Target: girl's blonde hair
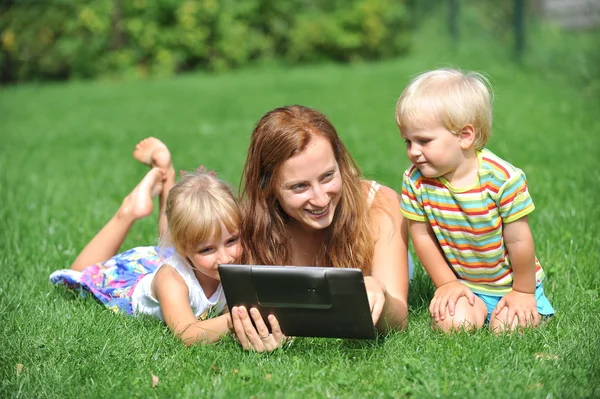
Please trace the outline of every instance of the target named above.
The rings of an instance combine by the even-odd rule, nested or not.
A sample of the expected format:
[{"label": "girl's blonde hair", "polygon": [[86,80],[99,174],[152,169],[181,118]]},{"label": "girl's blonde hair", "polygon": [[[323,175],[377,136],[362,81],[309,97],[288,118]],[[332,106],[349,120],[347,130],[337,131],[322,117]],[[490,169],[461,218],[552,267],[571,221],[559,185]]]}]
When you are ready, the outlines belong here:
[{"label": "girl's blonde hair", "polygon": [[401,131],[407,128],[431,127],[433,123],[440,123],[452,133],[457,134],[468,124],[473,125],[476,135],[474,145],[477,150],[485,146],[491,134],[493,92],[489,80],[481,73],[469,71],[465,72],[457,69],[443,68],[420,74],[411,81],[398,100],[396,108],[396,122]]},{"label": "girl's blonde hair", "polygon": [[365,275],[370,275],[374,249],[374,242],[370,227],[369,208],[362,183],[359,169],[341,141],[335,129],[325,115],[313,109],[297,105],[274,109],[263,116],[253,131],[242,178],[241,189],[244,216],[241,227],[241,237],[244,250],[243,261],[250,264],[279,265],[292,265],[292,252],[289,228],[289,217],[283,210],[276,199],[276,190],[280,183],[280,172],[285,161],[304,151],[313,138],[317,136],[325,138],[331,145],[342,179],[342,194],[331,225],[325,229],[325,237],[320,251],[314,261],[316,266],[351,267],[360,268]]},{"label": "girl's blonde hair", "polygon": [[213,172],[208,173],[202,167],[193,172],[182,173],[182,178],[169,192],[166,203],[165,210],[168,223],[168,232],[167,243],[172,246],[181,255],[193,250],[200,243],[222,234],[221,222],[228,231],[233,232],[239,229],[241,218],[239,203],[228,184],[216,177]]}]

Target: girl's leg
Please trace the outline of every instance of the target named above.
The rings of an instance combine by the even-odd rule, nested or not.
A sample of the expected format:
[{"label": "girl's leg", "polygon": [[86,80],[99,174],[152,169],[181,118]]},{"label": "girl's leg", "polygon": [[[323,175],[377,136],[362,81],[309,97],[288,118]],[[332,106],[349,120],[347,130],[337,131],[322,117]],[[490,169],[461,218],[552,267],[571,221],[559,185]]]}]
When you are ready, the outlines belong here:
[{"label": "girl's leg", "polygon": [[172,162],[170,153],[166,145],[158,139],[153,137],[148,137],[137,144],[133,153],[133,157],[140,162],[154,168],[160,168],[163,172],[164,177],[163,182],[162,189],[159,195],[159,208],[158,231],[161,238],[167,230],[167,222],[164,210],[168,193],[175,183],[176,176]]},{"label": "girl's leg", "polygon": [[153,209],[152,199],[162,191],[163,171],[158,168],[152,168],[145,176],[129,195],[125,197],[120,207],[116,213],[108,222],[85,247],[79,254],[71,266],[71,269],[80,271],[92,264],[106,261],[117,253],[131,227],[135,221],[151,214]]},{"label": "girl's leg", "polygon": [[487,308],[483,300],[476,296],[474,306],[470,305],[467,298],[463,296],[459,298],[455,306],[454,316],[450,316],[446,308],[446,312],[445,319],[435,323],[435,326],[446,333],[462,329],[468,330],[479,329],[483,327],[488,313]]}]

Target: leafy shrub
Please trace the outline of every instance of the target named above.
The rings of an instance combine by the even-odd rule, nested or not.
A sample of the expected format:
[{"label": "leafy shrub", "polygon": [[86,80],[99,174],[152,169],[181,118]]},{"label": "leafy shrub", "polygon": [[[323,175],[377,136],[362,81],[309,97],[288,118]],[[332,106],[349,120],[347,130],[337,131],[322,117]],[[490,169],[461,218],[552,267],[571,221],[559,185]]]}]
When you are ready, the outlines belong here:
[{"label": "leafy shrub", "polygon": [[221,70],[243,66],[260,59],[277,59],[290,63],[330,60],[345,62],[363,59],[375,59],[396,56],[407,51],[409,44],[408,17],[403,0],[291,0],[285,1],[251,0],[48,0],[43,2],[32,0],[13,0],[0,4],[0,33],[1,41],[0,68],[2,81],[23,81],[37,79],[91,78],[107,76],[167,74],[198,68]]}]

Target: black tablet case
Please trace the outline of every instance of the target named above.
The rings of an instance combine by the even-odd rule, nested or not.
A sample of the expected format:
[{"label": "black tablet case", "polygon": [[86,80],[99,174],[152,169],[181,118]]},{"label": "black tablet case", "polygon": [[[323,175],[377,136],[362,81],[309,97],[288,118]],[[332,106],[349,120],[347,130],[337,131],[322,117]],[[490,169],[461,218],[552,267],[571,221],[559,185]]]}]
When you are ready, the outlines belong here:
[{"label": "black tablet case", "polygon": [[243,305],[247,308],[255,307],[260,311],[266,325],[271,328],[266,316],[273,314],[277,317],[283,333],[288,336],[326,337],[374,339],[376,335],[371,316],[362,273],[359,269],[340,268],[277,266],[255,266],[224,264],[218,267],[228,307]]}]

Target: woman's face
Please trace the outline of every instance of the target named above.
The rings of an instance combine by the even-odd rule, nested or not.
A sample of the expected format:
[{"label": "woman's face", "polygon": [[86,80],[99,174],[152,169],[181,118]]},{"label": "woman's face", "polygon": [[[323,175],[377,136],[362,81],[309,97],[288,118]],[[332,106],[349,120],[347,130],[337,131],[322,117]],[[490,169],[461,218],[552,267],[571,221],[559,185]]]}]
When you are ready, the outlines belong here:
[{"label": "woman's face", "polygon": [[325,229],[331,224],[342,193],[342,183],[340,171],[331,145],[325,138],[318,136],[313,136],[306,149],[302,152],[285,161],[280,172],[280,184],[276,190],[276,197],[284,212],[288,215],[303,228],[309,230],[318,230]]}]

